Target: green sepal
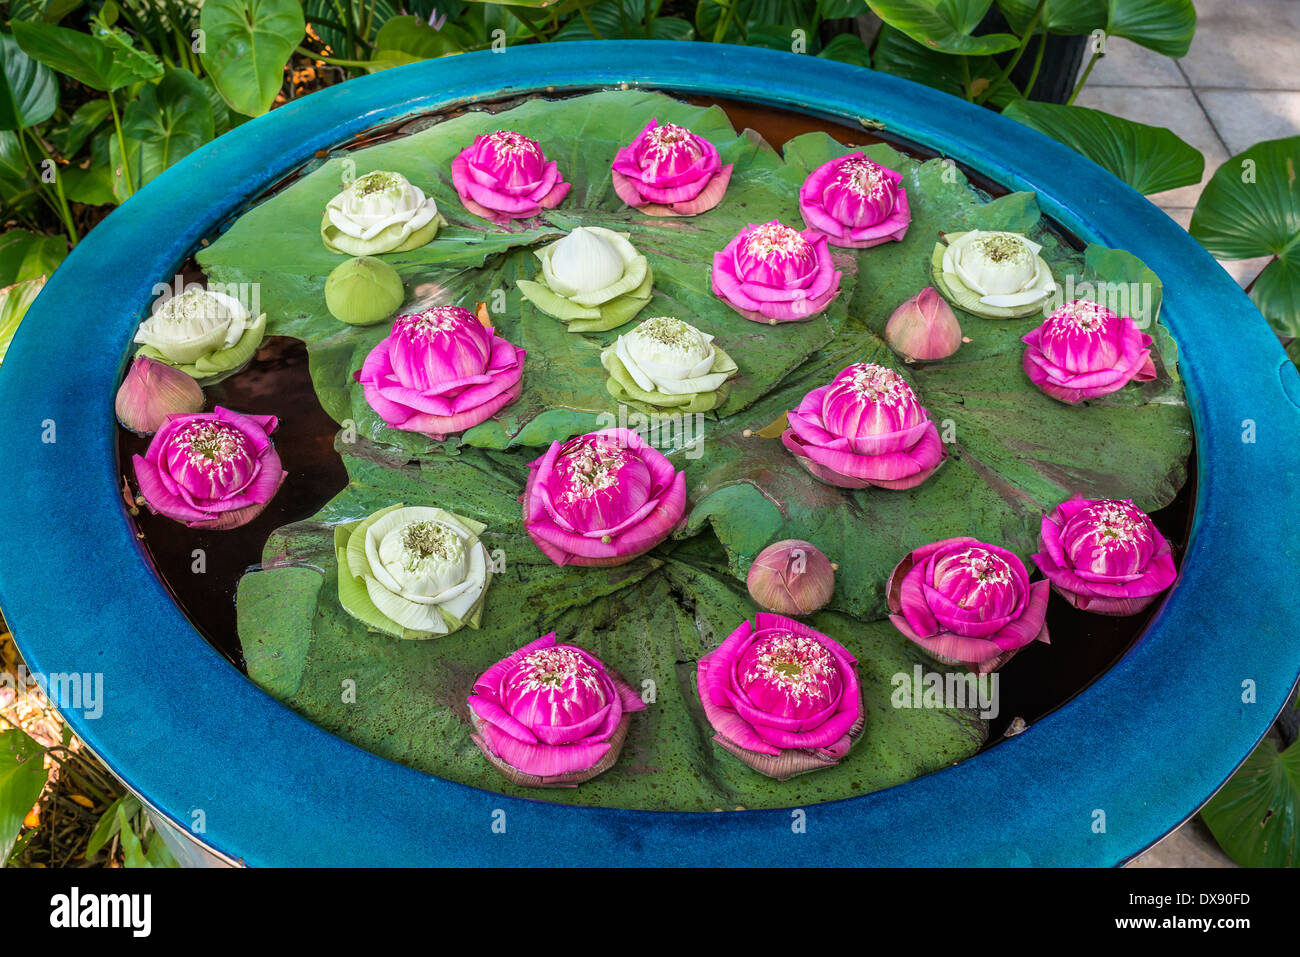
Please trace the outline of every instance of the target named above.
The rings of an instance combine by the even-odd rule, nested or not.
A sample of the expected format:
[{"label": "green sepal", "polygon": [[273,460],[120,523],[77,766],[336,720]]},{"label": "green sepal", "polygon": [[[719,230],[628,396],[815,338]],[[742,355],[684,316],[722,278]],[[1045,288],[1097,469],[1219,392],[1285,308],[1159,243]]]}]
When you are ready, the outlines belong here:
[{"label": "green sepal", "polygon": [[326,248],[330,251],[356,257],[408,251],[425,246],[435,238],[440,228],[447,223],[441,213],[436,214],[427,224],[411,233],[405,240],[400,240],[404,224],[394,223],[369,240],[364,240],[349,236],[332,225],[327,213],[322,216],[321,237]]},{"label": "green sepal", "polygon": [[265,338],[266,324],[266,314],[264,313],[252,320],[234,345],[198,358],[192,363],[179,363],[169,358],[153,346],[144,345],[137,350],[136,355],[150,358],[173,367],[188,374],[204,387],[213,385],[241,371],[251,361]]},{"label": "green sepal", "polygon": [[652,295],[653,271],[647,262],[645,278],[637,288],[597,307],[581,306],[555,293],[547,286],[541,273],[533,280],[517,280],[516,284],[522,295],[543,312],[566,323],[568,331],[576,333],[600,332],[612,330],[630,321],[648,304]]}]

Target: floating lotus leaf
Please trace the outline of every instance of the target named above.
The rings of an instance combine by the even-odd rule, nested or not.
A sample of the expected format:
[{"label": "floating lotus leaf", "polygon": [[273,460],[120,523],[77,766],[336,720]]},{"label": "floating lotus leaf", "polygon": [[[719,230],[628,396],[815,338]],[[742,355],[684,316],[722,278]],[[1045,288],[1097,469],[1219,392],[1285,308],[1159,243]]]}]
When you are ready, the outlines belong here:
[{"label": "floating lotus leaf", "polygon": [[[325,312],[321,285],[338,258],[323,251],[315,231],[323,205],[336,191],[342,160],[335,158],[245,215],[199,257],[215,282],[260,282],[271,331],[307,341],[313,379],[325,409],[344,426],[338,441],[351,481],[319,514],[271,536],[261,570],[240,581],[239,628],[251,678],[302,714],[364,748],[442,777],[510,794],[537,796],[505,783],[472,743],[464,697],[482,669],[547,631],[589,649],[654,700],[631,721],[626,750],[613,769],[580,787],[547,792],[547,800],[625,807],[694,810],[788,806],[855,795],[904,781],[972,755],[985,738],[984,723],[969,710],[890,708],[891,677],[928,660],[885,620],[884,584],[898,559],[920,544],[964,534],[1003,545],[1026,558],[1035,550],[1040,514],[1071,494],[1131,498],[1147,512],[1168,505],[1185,481],[1192,436],[1171,338],[1159,323],[1160,283],[1141,262],[1119,249],[1074,249],[1044,225],[1033,194],[1014,193],[992,200],[945,160],[918,161],[878,143],[864,153],[902,174],[914,217],[906,238],[865,251],[835,250],[844,292],[826,312],[809,322],[772,327],[744,320],[711,295],[711,256],[746,224],[774,219],[801,228],[796,191],[812,168],[854,149],[820,133],[796,137],[779,155],[752,133],[737,134],[721,113],[638,90],[525,103],[501,115],[469,113],[353,155],[358,169],[397,169],[434,196],[451,223],[426,248],[386,256],[421,302],[486,303],[499,332],[528,351],[523,396],[496,419],[440,444],[387,429],[369,410],[351,374],[388,329],[343,327]],[[533,248],[583,224],[626,232],[654,270],[654,293],[643,314],[678,316],[710,334],[739,367],[718,409],[657,420],[651,440],[686,474],[689,510],[673,537],[640,559],[616,568],[556,567],[527,539],[517,499],[538,446],[612,422],[619,410],[599,355],[619,332],[575,333],[519,296],[515,283],[538,272]],[[866,735],[841,765],[781,784],[762,777],[714,745],[694,688],[695,662],[755,611],[742,581],[763,546],[790,538],[809,541],[839,565],[832,602],[808,621],[857,656],[867,697]],[[955,307],[967,342],[944,361],[906,364],[884,344],[883,330],[893,309],[931,283],[930,254],[939,234],[975,229],[1013,230],[1039,243],[1064,296],[1103,295],[1154,337],[1158,377],[1072,408],[1046,397],[1022,373],[1020,338],[1044,317],[987,320]],[[339,606],[333,529],[398,502],[433,505],[487,526],[481,538],[495,562],[478,632],[465,629],[431,642],[404,642],[367,628]],[[858,360],[894,367],[913,385],[945,441],[949,457],[928,481],[908,491],[838,489],[812,480],[780,443],[778,423],[803,395]],[[683,124],[711,139],[736,170],[722,205],[690,220],[647,217],[625,207],[611,189],[608,162],[651,118]],[[516,232],[487,226],[461,210],[445,169],[472,135],[500,127],[537,137],[574,187],[563,205]],[[340,682],[355,681],[356,702],[340,700]]]}]

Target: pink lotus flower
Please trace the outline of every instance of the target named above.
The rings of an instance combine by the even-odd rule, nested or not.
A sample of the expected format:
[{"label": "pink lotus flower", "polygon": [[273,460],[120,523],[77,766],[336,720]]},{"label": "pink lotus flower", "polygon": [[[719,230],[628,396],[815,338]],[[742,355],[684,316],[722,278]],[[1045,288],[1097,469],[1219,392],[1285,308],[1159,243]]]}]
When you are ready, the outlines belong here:
[{"label": "pink lotus flower", "polygon": [[274,415],[241,414],[218,406],[210,413],[170,414],[155,434],[144,456],[133,455],[134,474],[141,493],[150,509],[195,528],[229,529],[244,525],[260,514],[288,476],[268,436],[279,426]]},{"label": "pink lotus flower", "polygon": [[1040,553],[1031,556],[1056,591],[1074,607],[1099,614],[1120,616],[1135,614],[1151,604],[1159,593],[1170,587],[1177,575],[1169,544],[1147,515],[1128,500],[1088,500],[1076,495],[1043,517],[1040,532]]},{"label": "pink lotus flower", "polygon": [[953,310],[932,286],[927,286],[918,294],[897,307],[886,324],[885,337],[892,348],[909,360],[931,361],[948,357],[958,350],[962,342],[962,332]]},{"label": "pink lotus flower", "polygon": [[517,132],[498,131],[487,135],[481,135],[454,159],[451,166],[453,183],[465,207],[474,214],[502,225],[513,219],[539,215],[542,209],[555,208],[570,191],[570,184],[564,182],[554,162],[546,160],[537,142]]},{"label": "pink lotus flower", "polygon": [[1023,337],[1026,347],[1022,366],[1032,382],[1050,396],[1064,402],[1074,403],[1115,392],[1132,380],[1143,382],[1153,380],[1156,374],[1150,351],[1151,337],[1141,332],[1130,317],[1121,317],[1094,301],[1083,299],[1067,303],[1055,310],[1041,326]]},{"label": "pink lotus flower", "polygon": [[834,486],[859,489],[871,486],[892,489],[909,489],[922,483],[938,468],[947,454],[934,424],[907,382],[895,371],[872,363],[857,363],[841,371],[830,384],[813,390],[787,415],[789,427],[782,435],[782,443],[814,477]]},{"label": "pink lotus flower", "polygon": [[718,648],[698,661],[697,683],[701,702],[718,744],[754,769],[783,781],[796,774],[838,764],[864,729],[865,718],[855,659],[842,645],[804,624],[779,615],[758,612],[755,627],[745,620]]},{"label": "pink lotus flower", "polygon": [[474,731],[473,739],[488,759],[514,783],[526,786],[571,786],[601,774],[616,762],[627,734],[631,713],[646,707],[630,685],[593,655],[573,645],[558,644],[552,632],[518,650],[491,666],[475,683],[468,699]]},{"label": "pink lotus flower", "polygon": [[588,434],[562,443],[555,441],[544,455],[532,463],[522,500],[525,528],[536,545],[558,565],[610,566],[624,564],[663,541],[680,520],[685,510],[685,475],[675,471],[668,459],[633,430],[614,428]]},{"label": "pink lotus flower", "polygon": [[811,230],[826,236],[832,245],[850,248],[867,248],[892,240],[901,240],[906,234],[911,218],[906,191],[900,186],[901,174],[880,165],[858,152],[829,161],[812,172],[800,189],[799,204],[805,222]]},{"label": "pink lotus flower", "polygon": [[725,193],[733,168],[732,164],[722,165],[716,148],[709,142],[683,127],[673,124],[658,125],[657,120],[653,119],[632,142],[618,151],[612,166],[612,178],[615,191],[623,201],[649,215],[664,216],[691,216],[716,207]]},{"label": "pink lotus flower", "polygon": [[437,440],[484,422],[519,397],[526,352],[498,336],[464,307],[438,306],[417,314],[399,316],[394,322],[391,333],[370,352],[357,376],[368,403],[391,428],[426,434]]},{"label": "pink lotus flower", "polygon": [[1001,548],[964,536],[936,542],[914,550],[898,564],[887,583],[887,601],[894,627],[942,663],[972,667],[982,674],[996,671],[1033,640],[1050,641],[1044,618],[1051,586],[1047,581],[1029,582],[1026,568],[1017,556]]},{"label": "pink lotus flower", "polygon": [[823,311],[840,290],[841,272],[834,268],[825,236],[809,231],[801,232],[775,221],[760,225],[748,225],[721,252],[715,253],[712,274],[713,293],[750,320],[772,324],[780,322],[806,320]]}]

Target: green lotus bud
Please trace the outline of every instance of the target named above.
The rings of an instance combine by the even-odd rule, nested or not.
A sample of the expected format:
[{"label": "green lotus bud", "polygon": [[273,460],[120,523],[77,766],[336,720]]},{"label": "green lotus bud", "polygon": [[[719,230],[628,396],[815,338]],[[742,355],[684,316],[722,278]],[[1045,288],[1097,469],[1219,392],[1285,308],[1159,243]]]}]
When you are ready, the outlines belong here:
[{"label": "green lotus bud", "polygon": [[347,260],[336,267],[328,276],[325,286],[325,299],[328,310],[337,320],[354,325],[370,325],[389,318],[404,301],[405,295],[401,278],[392,266],[374,257],[360,257]]}]

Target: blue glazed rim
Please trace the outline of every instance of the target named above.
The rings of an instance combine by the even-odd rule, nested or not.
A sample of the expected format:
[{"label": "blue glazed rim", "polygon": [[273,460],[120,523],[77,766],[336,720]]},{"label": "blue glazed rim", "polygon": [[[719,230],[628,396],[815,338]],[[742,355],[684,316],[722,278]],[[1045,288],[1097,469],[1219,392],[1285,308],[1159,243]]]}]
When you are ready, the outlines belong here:
[{"label": "blue glazed rim", "polygon": [[[204,844],[251,865],[519,865],[1113,865],[1149,846],[1196,810],[1247,755],[1285,703],[1300,671],[1300,608],[1291,599],[1286,570],[1300,564],[1300,536],[1282,520],[1300,505],[1300,380],[1253,305],[1207,253],[1166,215],[1105,171],[1043,135],[957,99],[894,77],[821,59],[759,49],[654,40],[527,46],[424,62],[325,89],[233,130],[167,171],[92,231],[51,279],[20,328],[0,373],[0,462],[0,602],[33,672],[101,672],[106,705],[97,720],[67,708],[68,722],[131,788],[185,831],[202,814]],[[377,125],[409,115],[514,94],[605,87],[626,84],[745,100],[828,117],[880,120],[888,131],[944,153],[1012,189],[1036,191],[1043,211],[1084,240],[1128,249],[1143,259],[1165,283],[1164,318],[1178,339],[1200,454],[1194,525],[1178,585],[1134,648],[1085,692],[1023,733],[976,758],[884,792],[808,807],[801,833],[788,810],[688,814],[573,807],[507,797],[435,778],[369,754],[321,730],[257,689],[200,637],[147,566],[119,497],[112,399],[142,302],[229,214],[309,158]],[[1249,562],[1250,592],[1234,578]],[[1255,703],[1242,703],[1246,681],[1255,683]],[[1241,439],[1246,419],[1254,425],[1255,443]],[[56,441],[41,441],[53,421]]]}]

